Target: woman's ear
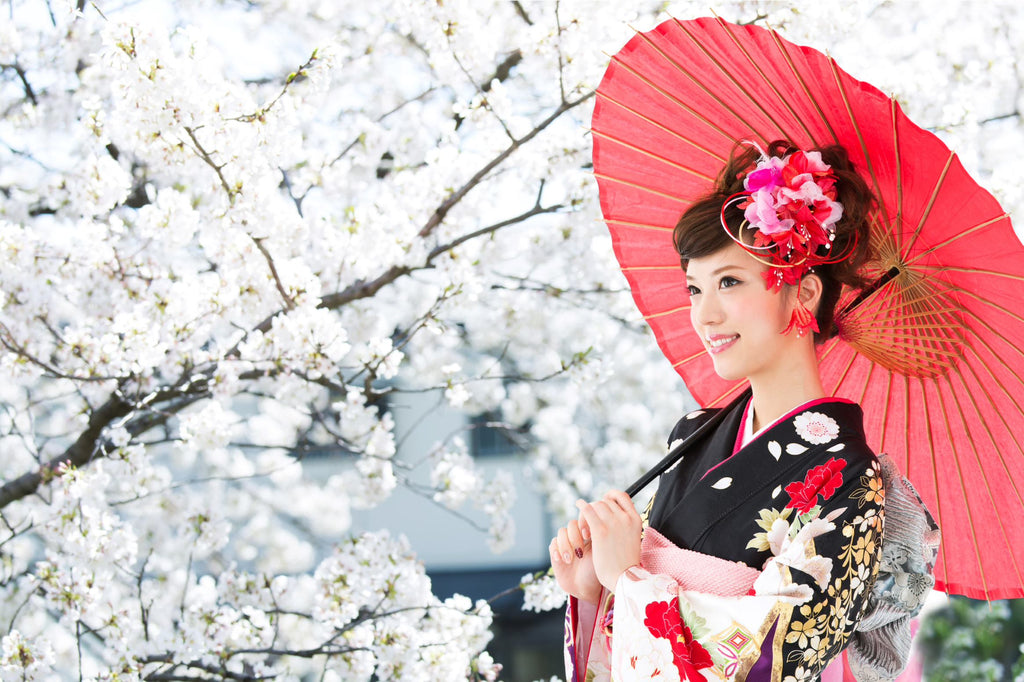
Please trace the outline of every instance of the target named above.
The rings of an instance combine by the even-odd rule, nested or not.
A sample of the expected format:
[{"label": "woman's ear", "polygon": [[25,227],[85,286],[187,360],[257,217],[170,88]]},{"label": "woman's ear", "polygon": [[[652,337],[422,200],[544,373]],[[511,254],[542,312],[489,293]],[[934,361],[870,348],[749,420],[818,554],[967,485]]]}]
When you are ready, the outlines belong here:
[{"label": "woman's ear", "polygon": [[817,274],[810,272],[802,278],[798,291],[799,300],[807,310],[816,316],[823,292],[823,284],[821,279]]}]

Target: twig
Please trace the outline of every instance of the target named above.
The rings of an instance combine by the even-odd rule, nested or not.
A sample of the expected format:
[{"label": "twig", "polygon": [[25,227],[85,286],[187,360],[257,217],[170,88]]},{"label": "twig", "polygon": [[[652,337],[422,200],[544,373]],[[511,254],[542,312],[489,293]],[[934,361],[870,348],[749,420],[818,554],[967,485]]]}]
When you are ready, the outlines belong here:
[{"label": "twig", "polygon": [[249,235],[265,259],[267,263],[275,283],[277,289],[284,301],[287,310],[293,310],[296,306],[295,301],[288,295],[280,278],[273,260],[270,254],[263,244],[264,238]]}]

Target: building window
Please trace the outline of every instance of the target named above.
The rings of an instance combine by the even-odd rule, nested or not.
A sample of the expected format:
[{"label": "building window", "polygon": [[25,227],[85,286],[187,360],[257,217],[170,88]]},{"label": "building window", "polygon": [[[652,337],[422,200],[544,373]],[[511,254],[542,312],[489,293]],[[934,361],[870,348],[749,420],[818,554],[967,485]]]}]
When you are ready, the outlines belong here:
[{"label": "building window", "polygon": [[520,452],[524,449],[518,444],[521,429],[513,430],[510,425],[503,421],[500,412],[496,410],[492,410],[470,417],[468,426],[470,451],[474,457],[488,457],[512,455]]}]

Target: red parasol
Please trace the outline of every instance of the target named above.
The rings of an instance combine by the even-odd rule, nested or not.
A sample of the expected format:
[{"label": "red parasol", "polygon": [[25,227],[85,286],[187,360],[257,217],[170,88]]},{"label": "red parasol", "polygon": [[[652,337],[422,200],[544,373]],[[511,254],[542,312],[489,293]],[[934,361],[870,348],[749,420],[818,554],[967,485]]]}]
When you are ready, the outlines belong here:
[{"label": "red parasol", "polygon": [[670,234],[687,205],[707,192],[738,141],[751,140],[763,146],[782,137],[803,148],[840,143],[880,200],[872,219],[872,239],[881,258],[868,267],[877,287],[861,298],[847,291],[837,309],[838,335],[819,349],[825,390],[861,403],[870,444],[878,451],[890,453],[918,490],[943,530],[936,572],[938,589],[982,599],[1024,598],[1024,417],[1024,390],[1024,318],[1020,302],[1024,287],[1024,251],[997,201],[971,179],[956,157],[936,136],[910,122],[893,98],[843,72],[832,59],[812,49],[791,44],[772,31],[708,18],[689,21],[671,20],[634,38],[614,57],[598,90],[593,120],[594,162],[604,217],[612,233],[616,254],[638,305],[666,355],[702,406],[722,406],[745,386],[720,380],[691,325],[683,276]]}]

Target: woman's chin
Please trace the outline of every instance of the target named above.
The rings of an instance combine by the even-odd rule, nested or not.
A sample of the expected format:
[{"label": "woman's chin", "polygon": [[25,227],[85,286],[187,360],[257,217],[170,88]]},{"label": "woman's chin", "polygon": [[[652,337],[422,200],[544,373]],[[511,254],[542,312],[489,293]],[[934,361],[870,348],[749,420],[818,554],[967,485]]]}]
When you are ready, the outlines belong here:
[{"label": "woman's chin", "polygon": [[747,378],[744,374],[729,366],[728,363],[716,363],[714,365],[714,369],[717,375],[722,379],[726,381],[736,381]]}]

